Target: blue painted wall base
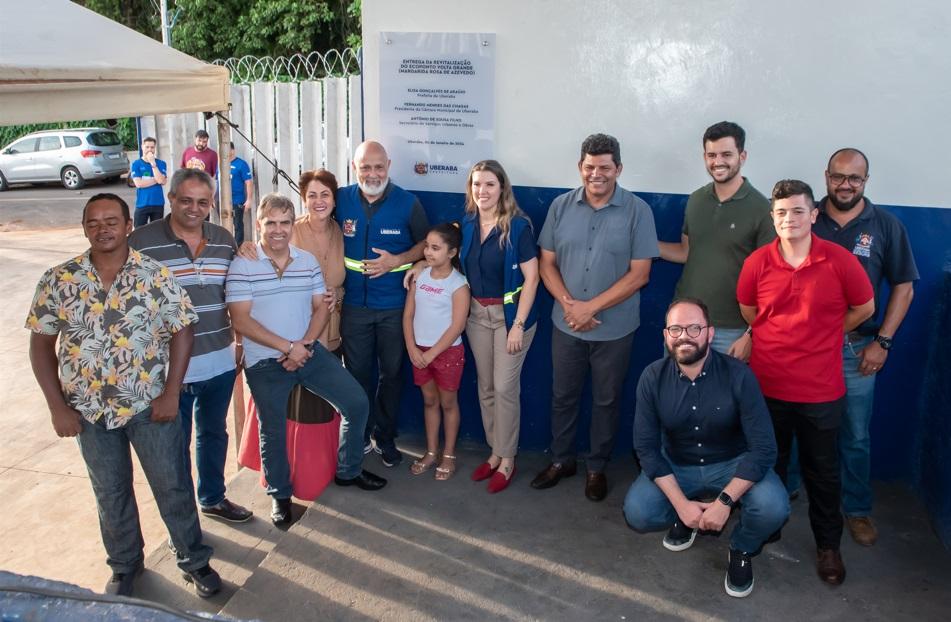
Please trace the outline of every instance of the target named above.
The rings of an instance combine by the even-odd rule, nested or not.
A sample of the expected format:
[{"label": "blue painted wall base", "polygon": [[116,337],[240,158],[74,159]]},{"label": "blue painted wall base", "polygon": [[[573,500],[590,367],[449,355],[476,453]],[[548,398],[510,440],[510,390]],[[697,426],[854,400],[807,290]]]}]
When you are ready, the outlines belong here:
[{"label": "blue painted wall base", "polygon": [[[883,206],[901,219],[909,232],[921,278],[916,285],[914,302],[895,340],[895,346],[877,382],[872,431],[872,466],[875,479],[899,479],[914,485],[925,500],[946,545],[951,545],[951,388],[951,362],[947,329],[951,324],[948,309],[951,289],[944,268],[951,238],[951,209]],[[641,326],[636,333],[630,369],[621,402],[620,424],[615,453],[631,452],[635,384],[644,367],[664,354],[662,338],[663,317],[682,269],[679,265],[656,260],[641,299]],[[523,368],[521,448],[545,449],[550,441],[551,364],[550,357],[552,299],[541,286],[539,328]],[[659,239],[679,241],[687,195],[638,193],[653,209]],[[468,363],[459,394],[462,417],[462,438],[484,441],[477,395],[475,368],[467,351]],[[552,200],[568,189],[516,187],[514,191],[519,204],[532,220],[538,235]],[[463,194],[417,192],[432,222],[462,219],[464,202]],[[419,390],[413,385],[407,363],[400,424],[401,430],[422,435],[422,403]],[[585,431],[590,414],[590,394],[587,388],[578,431]],[[579,434],[577,441],[580,452],[588,446],[586,434]],[[940,323],[934,315],[937,309],[945,309]]]}]

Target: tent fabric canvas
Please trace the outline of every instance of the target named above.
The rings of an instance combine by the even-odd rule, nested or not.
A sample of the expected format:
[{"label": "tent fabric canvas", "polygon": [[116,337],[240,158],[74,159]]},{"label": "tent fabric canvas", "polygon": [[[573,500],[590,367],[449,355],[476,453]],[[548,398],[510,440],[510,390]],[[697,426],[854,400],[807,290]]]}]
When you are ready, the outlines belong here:
[{"label": "tent fabric canvas", "polygon": [[0,20],[0,125],[112,118],[180,112],[195,112],[228,110],[229,74],[227,69],[199,61],[67,0],[3,0],[3,16]]}]

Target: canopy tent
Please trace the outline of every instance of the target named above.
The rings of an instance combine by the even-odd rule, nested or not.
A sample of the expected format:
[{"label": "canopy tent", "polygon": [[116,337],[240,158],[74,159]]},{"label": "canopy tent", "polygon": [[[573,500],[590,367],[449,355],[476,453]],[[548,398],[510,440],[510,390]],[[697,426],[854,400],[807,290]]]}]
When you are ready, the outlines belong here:
[{"label": "canopy tent", "polygon": [[199,61],[67,0],[3,0],[0,28],[0,125],[112,118],[179,112],[225,111],[229,106],[229,74],[227,69]]}]

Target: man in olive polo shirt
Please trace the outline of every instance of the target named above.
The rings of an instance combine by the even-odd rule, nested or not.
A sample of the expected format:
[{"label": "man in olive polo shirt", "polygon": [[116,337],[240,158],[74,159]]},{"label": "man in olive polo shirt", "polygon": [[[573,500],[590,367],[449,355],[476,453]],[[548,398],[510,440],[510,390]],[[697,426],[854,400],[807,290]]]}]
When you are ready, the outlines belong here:
[{"label": "man in olive polo shirt", "polygon": [[747,158],[745,147],[745,130],[735,123],[723,121],[709,127],[704,134],[702,141],[706,169],[713,181],[692,193],[687,202],[680,243],[659,242],[660,254],[664,260],[686,264],[676,289],[675,298],[690,297],[707,302],[715,334],[711,348],[747,361],[750,355],[751,339],[736,300],[736,284],[743,262],[752,251],[776,238],[769,211],[769,201],[739,173]]}]

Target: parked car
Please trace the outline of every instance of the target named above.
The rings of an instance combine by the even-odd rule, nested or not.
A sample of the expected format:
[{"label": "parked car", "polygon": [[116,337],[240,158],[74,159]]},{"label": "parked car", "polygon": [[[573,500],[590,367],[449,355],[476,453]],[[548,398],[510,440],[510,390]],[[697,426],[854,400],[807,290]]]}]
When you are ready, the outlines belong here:
[{"label": "parked car", "polygon": [[11,143],[0,150],[0,190],[5,190],[9,184],[60,181],[65,188],[73,190],[82,188],[86,181],[100,179],[110,182],[118,181],[129,169],[129,163],[121,140],[116,132],[105,128],[77,128],[34,132]]}]

